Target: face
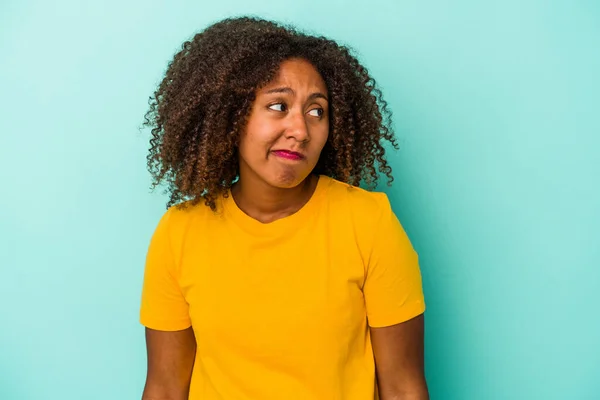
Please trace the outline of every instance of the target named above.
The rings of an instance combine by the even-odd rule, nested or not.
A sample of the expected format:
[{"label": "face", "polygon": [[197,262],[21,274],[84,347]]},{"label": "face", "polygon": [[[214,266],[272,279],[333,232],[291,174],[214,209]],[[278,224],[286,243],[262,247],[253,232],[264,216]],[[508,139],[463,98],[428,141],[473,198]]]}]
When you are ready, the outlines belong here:
[{"label": "face", "polygon": [[316,165],[329,133],[329,112],[326,85],[318,71],[308,62],[302,59],[291,59],[283,62],[275,78],[257,92],[245,129],[241,134],[239,148],[240,179],[258,179],[274,187],[281,188],[291,188],[297,186],[309,175]]}]

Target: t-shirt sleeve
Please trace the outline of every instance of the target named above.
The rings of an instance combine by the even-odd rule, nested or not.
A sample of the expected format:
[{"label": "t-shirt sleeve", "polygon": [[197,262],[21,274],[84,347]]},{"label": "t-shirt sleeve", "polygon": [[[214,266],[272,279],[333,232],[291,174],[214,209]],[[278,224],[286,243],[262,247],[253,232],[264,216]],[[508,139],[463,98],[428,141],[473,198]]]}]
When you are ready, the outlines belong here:
[{"label": "t-shirt sleeve", "polygon": [[177,264],[172,247],[169,219],[172,215],[172,209],[165,213],[159,222],[150,242],[146,258],[142,292],[142,297],[140,313],[140,321],[142,325],[155,330],[170,331],[182,330],[191,326],[191,321],[189,315],[189,307],[180,288],[178,281]]},{"label": "t-shirt sleeve", "polygon": [[386,195],[382,194],[380,199],[382,212],[375,233],[367,268],[365,281],[363,289],[369,326],[374,327],[382,327],[394,325],[408,320],[421,314],[425,311],[425,305],[418,256],[401,224],[392,210]]}]

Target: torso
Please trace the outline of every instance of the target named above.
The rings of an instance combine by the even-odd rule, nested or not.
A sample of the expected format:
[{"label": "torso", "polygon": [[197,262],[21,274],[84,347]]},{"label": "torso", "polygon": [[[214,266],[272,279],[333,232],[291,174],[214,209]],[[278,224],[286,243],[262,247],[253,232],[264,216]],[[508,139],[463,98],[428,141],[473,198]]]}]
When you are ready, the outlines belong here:
[{"label": "torso", "polygon": [[261,224],[242,213],[231,198],[225,199],[219,214],[212,213],[205,207],[187,211],[190,217],[185,230],[173,246],[179,257],[179,283],[187,303],[197,341],[197,352],[189,400],[232,399],[373,399],[374,385],[374,363],[369,339],[362,287],[365,277],[364,250],[359,243],[370,234],[357,226],[350,203],[342,196],[332,196],[331,191],[342,193],[352,188],[323,176],[312,200],[296,214],[269,224]]}]

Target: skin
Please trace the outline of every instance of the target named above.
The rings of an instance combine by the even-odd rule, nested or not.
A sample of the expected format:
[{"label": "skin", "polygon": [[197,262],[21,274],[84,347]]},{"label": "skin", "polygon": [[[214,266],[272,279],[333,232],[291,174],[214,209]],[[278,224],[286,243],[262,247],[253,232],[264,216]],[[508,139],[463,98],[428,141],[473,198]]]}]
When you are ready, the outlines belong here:
[{"label": "skin", "polygon": [[[258,91],[245,129],[241,134],[239,149],[239,164],[240,180],[232,188],[232,195],[239,208],[248,215],[263,223],[268,223],[295,213],[311,198],[319,179],[311,173],[329,136],[329,112],[326,85],[319,73],[310,63],[301,59],[291,59],[282,63],[279,72],[271,82]],[[376,364],[380,400],[427,400],[428,396],[423,367],[423,317],[419,316],[409,321],[389,327],[370,329]],[[196,347],[193,331],[189,329],[176,332],[162,332],[146,329],[146,338],[148,354],[148,371],[143,400],[187,400]],[[303,158],[299,160],[290,160],[277,155],[278,149],[301,153]]]},{"label": "skin", "polygon": [[[239,149],[239,181],[232,189],[232,195],[238,206],[248,215],[264,223],[288,216],[299,210],[310,198],[316,186],[317,178],[309,175],[316,165],[329,134],[329,114],[326,85],[319,73],[310,63],[300,59],[292,59],[282,63],[280,70],[272,81],[258,91],[245,129],[241,135]],[[300,160],[290,160],[276,155],[276,150],[287,150],[300,153],[305,157]]]},{"label": "skin", "polygon": [[429,396],[424,371],[424,316],[420,315],[408,321],[388,327],[376,328],[371,328],[371,338],[376,366],[379,394],[380,400],[428,400]]},{"label": "skin", "polygon": [[193,331],[191,327],[185,330],[172,332],[159,331],[146,328],[146,340],[148,364],[146,382],[141,400],[188,400],[189,390],[196,349],[196,343]]}]

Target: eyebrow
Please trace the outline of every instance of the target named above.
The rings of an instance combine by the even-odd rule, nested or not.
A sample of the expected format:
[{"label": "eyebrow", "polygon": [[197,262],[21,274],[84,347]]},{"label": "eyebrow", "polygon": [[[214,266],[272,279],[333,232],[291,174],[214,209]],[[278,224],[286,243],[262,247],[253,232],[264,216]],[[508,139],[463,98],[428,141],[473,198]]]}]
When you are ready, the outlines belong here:
[{"label": "eyebrow", "polygon": [[[278,87],[276,88],[270,89],[264,92],[266,94],[281,93],[285,93],[293,95],[295,95],[295,94],[294,90],[288,87]],[[324,94],[320,92],[315,92],[310,95],[308,99],[311,100],[317,98],[321,98],[327,101],[328,101],[328,97]]]}]

